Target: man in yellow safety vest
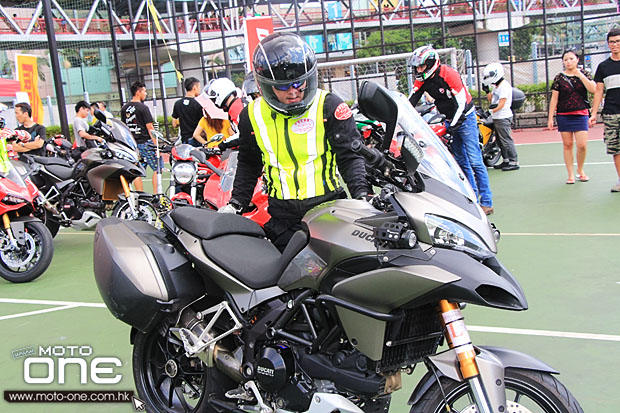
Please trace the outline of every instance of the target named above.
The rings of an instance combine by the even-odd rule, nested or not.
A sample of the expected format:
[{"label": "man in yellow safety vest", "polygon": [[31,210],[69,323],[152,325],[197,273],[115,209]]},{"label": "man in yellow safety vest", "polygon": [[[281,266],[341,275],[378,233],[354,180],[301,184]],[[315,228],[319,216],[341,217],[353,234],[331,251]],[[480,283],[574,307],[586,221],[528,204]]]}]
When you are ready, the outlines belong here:
[{"label": "man in yellow safety vest", "polygon": [[313,51],[299,36],[291,33],[274,33],[264,38],[257,47],[253,55],[254,75],[262,96],[249,104],[241,113],[239,121],[239,161],[231,201],[220,212],[240,212],[249,205],[258,177],[264,172],[269,198],[269,210],[272,219],[265,224],[265,231],[276,247],[282,251],[294,233],[301,228],[301,220],[307,211],[324,202],[346,197],[337,173],[342,175],[352,197],[362,199],[372,191],[365,177],[364,158],[351,150],[352,140],[361,139],[349,106],[336,95],[318,88],[317,61]]}]

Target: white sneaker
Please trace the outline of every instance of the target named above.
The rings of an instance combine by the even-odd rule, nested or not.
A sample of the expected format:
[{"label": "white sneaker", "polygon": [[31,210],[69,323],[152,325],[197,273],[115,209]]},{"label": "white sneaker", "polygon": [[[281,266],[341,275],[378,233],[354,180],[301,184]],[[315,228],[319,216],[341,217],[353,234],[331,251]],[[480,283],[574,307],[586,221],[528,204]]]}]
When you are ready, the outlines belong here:
[{"label": "white sneaker", "polygon": [[620,192],[620,181],[618,181],[613,187],[612,185],[611,192]]}]

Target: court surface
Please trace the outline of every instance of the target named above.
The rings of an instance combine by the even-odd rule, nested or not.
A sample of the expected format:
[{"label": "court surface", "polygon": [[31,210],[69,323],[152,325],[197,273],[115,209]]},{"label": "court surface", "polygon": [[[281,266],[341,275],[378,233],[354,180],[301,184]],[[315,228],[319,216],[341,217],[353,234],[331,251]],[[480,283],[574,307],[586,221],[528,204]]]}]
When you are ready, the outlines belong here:
[{"label": "court surface", "polygon": [[[519,313],[470,306],[465,309],[464,314],[475,344],[503,346],[525,352],[549,364],[560,372],[559,378],[579,400],[585,412],[618,412],[620,408],[620,316],[618,309],[620,290],[620,194],[609,193],[616,178],[611,156],[605,155],[603,143],[599,140],[589,142],[586,170],[591,182],[565,185],[566,175],[557,132],[515,132],[517,142],[529,142],[518,146],[521,170],[508,172],[489,170],[496,212],[491,217],[502,233],[498,257],[516,276],[524,288],[530,309]],[[0,390],[134,390],[129,339],[129,327],[114,318],[103,305],[93,278],[92,261],[93,232],[78,232],[62,230],[55,240],[55,256],[47,273],[34,282],[18,285],[0,280]],[[123,365],[103,377],[122,376],[117,384],[94,384],[89,376],[84,384],[80,383],[78,365],[68,366],[65,384],[59,384],[57,370],[52,384],[27,384],[24,379],[24,356],[20,357],[16,350],[33,348],[36,353],[50,346],[86,346],[93,351],[92,357],[116,357]],[[129,412],[133,409],[130,403],[30,404],[8,403],[2,399],[0,406],[2,412],[69,412],[88,411]],[[404,404],[424,367],[410,377],[405,377],[404,388],[395,394],[391,412],[408,412]],[[32,376],[46,377],[45,365],[37,365],[32,370]],[[592,133],[595,140],[600,127]]]}]

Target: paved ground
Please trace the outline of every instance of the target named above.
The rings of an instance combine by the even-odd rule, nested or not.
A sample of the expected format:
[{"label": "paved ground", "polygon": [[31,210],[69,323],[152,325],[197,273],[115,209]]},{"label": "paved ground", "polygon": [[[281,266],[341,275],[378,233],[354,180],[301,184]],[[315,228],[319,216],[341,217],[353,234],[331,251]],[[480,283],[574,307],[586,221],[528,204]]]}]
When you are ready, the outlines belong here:
[{"label": "paved ground", "polygon": [[[591,179],[588,183],[564,184],[566,174],[557,131],[515,131],[515,140],[522,143],[528,139],[545,145],[521,144],[518,148],[522,169],[509,172],[489,170],[496,211],[491,217],[502,233],[498,257],[522,284],[530,307],[526,312],[501,311],[482,307],[468,306],[464,314],[475,344],[496,345],[522,351],[544,361],[560,372],[559,379],[570,389],[587,413],[617,412],[620,402],[620,314],[617,310],[620,291],[619,218],[620,194],[611,194],[609,189],[615,180],[615,169],[600,140],[589,142],[586,170]],[[55,255],[49,270],[34,282],[21,285],[0,282],[0,390],[134,390],[128,326],[116,320],[103,305],[93,278],[92,259],[93,232],[62,231],[55,240]],[[24,382],[24,357],[13,358],[12,351],[23,348],[55,345],[67,346],[86,345],[93,348],[93,357],[118,357],[123,364],[113,372],[122,376],[118,384],[96,385],[87,377],[87,384],[80,383],[78,365],[68,366],[66,384],[58,384],[58,371],[52,384],[29,385]],[[132,412],[130,404],[15,404],[0,400],[0,412]],[[391,413],[408,413],[406,401],[424,367],[420,366],[412,377],[404,376],[404,388],[395,394]],[[37,365],[32,374],[37,377],[46,377],[45,366]],[[602,135],[602,127],[597,126],[591,135],[594,140]]]},{"label": "paved ground", "polygon": [[[556,130],[550,130],[546,128],[534,128],[532,129],[521,129],[513,131],[513,138],[516,144],[531,144],[542,143],[561,142],[561,138],[560,133]],[[603,140],[603,124],[596,124],[590,131],[589,136],[589,140]]]}]

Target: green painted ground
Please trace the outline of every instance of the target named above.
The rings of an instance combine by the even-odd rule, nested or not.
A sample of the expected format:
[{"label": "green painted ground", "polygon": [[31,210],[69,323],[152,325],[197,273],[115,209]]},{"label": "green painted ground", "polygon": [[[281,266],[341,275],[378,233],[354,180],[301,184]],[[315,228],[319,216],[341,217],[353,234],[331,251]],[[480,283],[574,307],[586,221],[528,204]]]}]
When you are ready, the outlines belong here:
[{"label": "green painted ground", "polygon": [[[470,306],[465,310],[466,321],[473,326],[500,327],[620,336],[620,313],[616,310],[620,291],[620,195],[608,192],[616,178],[610,156],[605,155],[602,142],[590,142],[586,171],[592,180],[588,183],[564,184],[566,178],[560,144],[518,146],[522,168],[515,172],[490,171],[496,211],[492,218],[502,232],[499,257],[521,282],[527,295],[530,307],[529,311],[517,313]],[[0,390],[133,390],[129,328],[116,320],[103,308],[77,308],[10,319],[5,316],[55,307],[51,305],[17,304],[0,303],[0,325],[3,339],[0,343]],[[614,341],[524,335],[471,332],[475,343],[502,346],[523,351],[544,361],[561,372],[560,379],[580,401],[585,412],[616,412],[620,403],[620,342]],[[0,298],[12,298],[102,303],[92,276],[92,233],[64,231],[55,239],[55,255],[50,269],[39,279],[29,284],[17,285],[0,280]],[[36,349],[53,345],[89,345],[97,357],[110,356],[119,358],[124,365],[113,372],[122,375],[120,383],[113,385],[79,384],[77,366],[69,366],[67,384],[28,385],[24,381],[24,358],[14,359],[11,351],[32,346]],[[0,412],[30,412],[43,410],[51,412],[103,411],[132,412],[130,404],[11,404],[0,401]],[[405,379],[405,388],[395,395],[392,412],[406,412],[405,402],[423,368]],[[34,369],[33,374],[43,375],[43,371]]]}]

